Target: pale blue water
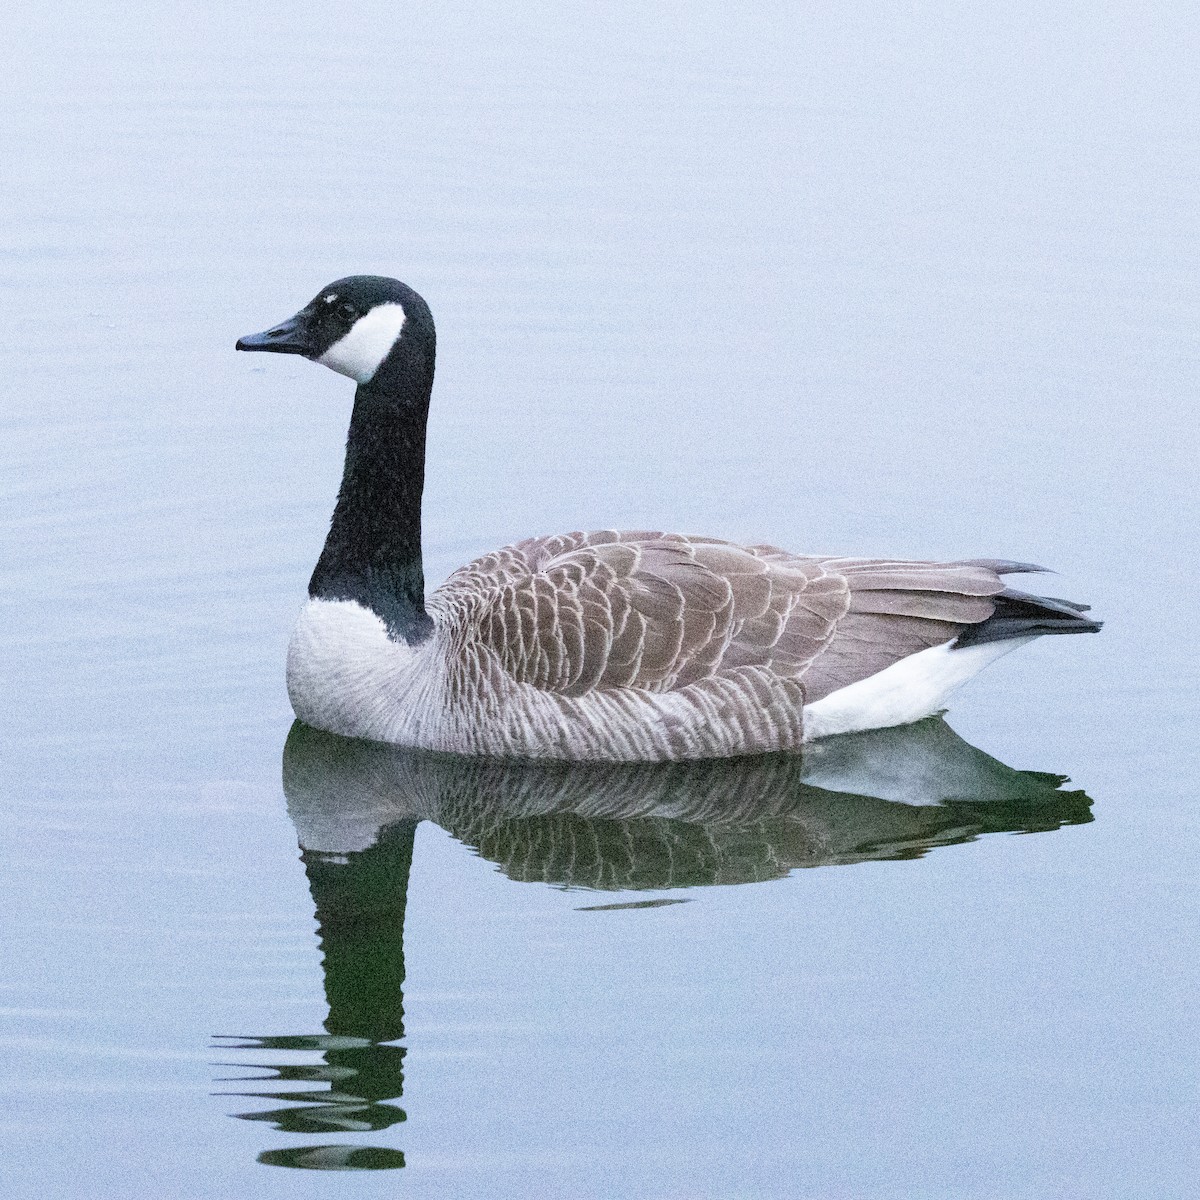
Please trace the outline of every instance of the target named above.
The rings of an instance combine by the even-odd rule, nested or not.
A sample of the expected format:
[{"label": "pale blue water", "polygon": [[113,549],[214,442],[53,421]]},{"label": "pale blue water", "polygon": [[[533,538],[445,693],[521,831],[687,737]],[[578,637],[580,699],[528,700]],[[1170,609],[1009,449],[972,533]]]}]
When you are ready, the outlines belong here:
[{"label": "pale blue water", "polygon": [[[0,753],[5,779],[0,978],[0,1181],[13,1197],[306,1195],[936,1198],[1192,1196],[1197,1172],[1196,522],[1200,21],[1189,6],[820,7],[472,6],[313,8],[269,2],[255,7],[26,7],[9,19],[2,154],[0,530]],[[233,339],[290,313],[327,281],[358,270],[399,275],[430,300],[440,337],[426,492],[427,575],[435,582],[471,555],[525,534],[609,525],[677,529],[793,547],[919,557],[1006,555],[1058,567],[1050,591],[1091,602],[1108,623],[1101,637],[1048,639],[999,663],[954,702],[949,723],[984,760],[935,731],[941,765],[921,796],[993,805],[918,809],[788,776],[731,821],[721,798],[755,779],[569,780],[562,810],[542,812],[538,781],[449,776],[393,761],[372,793],[352,753],[289,738],[282,655],[336,492],[351,385],[300,360],[235,356]],[[990,761],[1072,779],[1070,784],[1015,777]],[[921,747],[880,751],[902,776]],[[385,1167],[317,1173],[284,1164]]]}]

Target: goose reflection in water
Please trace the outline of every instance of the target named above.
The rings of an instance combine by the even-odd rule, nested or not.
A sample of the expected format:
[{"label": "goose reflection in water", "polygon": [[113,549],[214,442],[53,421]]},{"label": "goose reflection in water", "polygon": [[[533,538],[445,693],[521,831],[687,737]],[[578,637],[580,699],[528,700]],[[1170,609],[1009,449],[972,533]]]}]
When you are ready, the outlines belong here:
[{"label": "goose reflection in water", "polygon": [[[244,1096],[283,1102],[286,1107],[236,1114],[289,1133],[324,1136],[381,1130],[402,1121],[403,1065],[403,921],[416,826],[431,819],[515,880],[600,891],[664,890],[775,880],[798,868],[919,857],[931,848],[969,841],[984,833],[1047,831],[1091,820],[1090,801],[1082,791],[1063,790],[1064,777],[1009,768],[963,741],[938,717],[915,724],[829,739],[794,755],[665,764],[581,765],[469,759],[348,740],[294,724],[284,750],[283,783],[316,910],[329,1011],[324,1034],[222,1039],[223,1050],[317,1051],[319,1064],[254,1064],[266,1080],[322,1085],[311,1090],[237,1092]],[[375,1169],[404,1165],[402,1152],[357,1143],[294,1146],[258,1156],[265,1163],[321,1169]],[[659,898],[628,904],[589,904],[591,911],[663,903]]]}]

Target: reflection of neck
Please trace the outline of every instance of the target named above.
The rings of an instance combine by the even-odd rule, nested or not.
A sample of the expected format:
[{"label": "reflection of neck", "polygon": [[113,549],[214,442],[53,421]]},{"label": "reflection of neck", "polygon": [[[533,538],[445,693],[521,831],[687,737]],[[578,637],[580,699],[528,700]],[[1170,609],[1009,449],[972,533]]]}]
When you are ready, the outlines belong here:
[{"label": "reflection of neck", "polygon": [[349,855],[349,861],[331,862],[309,852],[304,855],[324,957],[325,990],[330,1012],[324,1026],[331,1035],[362,1038],[372,1042],[392,1041],[403,1036],[403,986],[404,980],[403,925],[416,822],[399,822],[386,828],[371,849]]},{"label": "reflection of neck", "polygon": [[423,640],[433,627],[424,607],[424,583],[421,544],[421,504],[424,476],[426,424],[433,377],[433,350],[415,335],[401,340],[374,378],[357,389],[347,442],[343,477],[329,532],[308,589],[313,598],[357,601],[379,614],[392,637],[412,643]]}]

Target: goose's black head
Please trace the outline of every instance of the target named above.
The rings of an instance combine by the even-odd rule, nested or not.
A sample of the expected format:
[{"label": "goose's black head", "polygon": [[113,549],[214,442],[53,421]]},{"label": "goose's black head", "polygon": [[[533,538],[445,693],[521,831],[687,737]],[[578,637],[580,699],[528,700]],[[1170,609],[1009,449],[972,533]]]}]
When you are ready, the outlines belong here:
[{"label": "goose's black head", "polygon": [[327,285],[293,317],[263,332],[238,339],[237,350],[301,355],[354,379],[359,385],[377,388],[413,375],[432,377],[435,343],[434,325],[428,305],[413,289],[393,278],[363,275],[344,278]]}]

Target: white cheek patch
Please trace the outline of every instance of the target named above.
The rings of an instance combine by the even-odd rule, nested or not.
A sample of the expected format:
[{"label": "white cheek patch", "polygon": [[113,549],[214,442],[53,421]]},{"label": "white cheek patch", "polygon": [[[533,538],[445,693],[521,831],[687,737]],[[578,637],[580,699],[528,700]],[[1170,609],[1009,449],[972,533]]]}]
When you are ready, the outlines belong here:
[{"label": "white cheek patch", "polygon": [[400,336],[405,320],[404,308],[398,303],[379,304],[357,321],[345,335],[316,360],[334,371],[350,377],[360,384],[369,382]]}]

